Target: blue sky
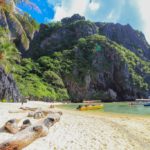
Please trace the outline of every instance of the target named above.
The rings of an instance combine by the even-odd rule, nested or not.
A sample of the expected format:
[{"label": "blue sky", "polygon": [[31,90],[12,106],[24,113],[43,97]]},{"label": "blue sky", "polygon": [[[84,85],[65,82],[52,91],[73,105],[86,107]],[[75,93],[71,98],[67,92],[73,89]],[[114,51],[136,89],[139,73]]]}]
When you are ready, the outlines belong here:
[{"label": "blue sky", "polygon": [[111,22],[125,24],[129,24],[134,28],[140,30],[145,33],[146,37],[150,44],[150,14],[149,10],[150,2],[149,0],[31,0],[31,2],[35,3],[40,9],[40,11],[36,11],[32,9],[24,4],[19,5],[20,8],[25,11],[31,14],[32,17],[36,19],[39,23],[46,23],[52,21],[58,21],[62,19],[64,17],[68,17],[74,14],[75,13],[80,13],[78,14],[83,15],[88,19],[94,21],[107,22]]}]

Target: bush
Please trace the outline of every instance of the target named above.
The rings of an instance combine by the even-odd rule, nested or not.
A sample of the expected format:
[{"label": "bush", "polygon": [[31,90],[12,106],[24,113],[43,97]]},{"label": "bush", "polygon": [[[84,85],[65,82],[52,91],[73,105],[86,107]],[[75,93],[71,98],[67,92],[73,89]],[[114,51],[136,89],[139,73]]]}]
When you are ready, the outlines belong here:
[{"label": "bush", "polygon": [[6,103],[8,101],[6,99],[2,99],[1,101],[2,103]]}]

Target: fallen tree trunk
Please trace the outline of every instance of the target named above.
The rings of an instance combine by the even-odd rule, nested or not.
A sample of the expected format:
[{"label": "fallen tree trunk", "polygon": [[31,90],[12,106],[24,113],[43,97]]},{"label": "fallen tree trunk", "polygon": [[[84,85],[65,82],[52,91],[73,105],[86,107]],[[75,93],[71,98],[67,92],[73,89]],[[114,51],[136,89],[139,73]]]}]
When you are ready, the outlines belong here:
[{"label": "fallen tree trunk", "polygon": [[28,127],[31,126],[31,123],[29,119],[25,119],[27,120],[24,120],[22,125],[20,129],[20,131],[23,130]]},{"label": "fallen tree trunk", "polygon": [[49,128],[54,125],[54,123],[60,120],[60,114],[56,113],[57,114],[52,114],[50,115],[40,123],[40,122],[35,125],[32,125],[21,131],[16,134],[11,138],[6,141],[4,141],[4,142],[0,144],[0,150],[21,150],[33,142],[37,139],[41,137],[43,137],[47,135],[48,133]]},{"label": "fallen tree trunk", "polygon": [[46,115],[42,112],[44,111],[37,111],[35,112],[30,112],[28,113],[28,117],[33,117],[35,119],[40,119],[45,117]]},{"label": "fallen tree trunk", "polygon": [[35,119],[40,119],[45,117],[49,114],[54,114],[59,113],[57,114],[62,115],[62,112],[61,111],[57,111],[43,110],[38,110],[40,111],[30,112],[29,112],[27,117],[33,117]]},{"label": "fallen tree trunk", "polygon": [[22,110],[9,110],[8,113],[24,113],[26,111]]},{"label": "fallen tree trunk", "polygon": [[5,128],[3,129],[10,133],[15,134],[19,131],[18,122],[21,120],[17,119],[12,119],[8,121],[7,121],[4,126],[3,128]]},{"label": "fallen tree trunk", "polygon": [[21,109],[25,111],[35,111],[41,108],[37,108],[25,107],[21,107],[18,109]]}]

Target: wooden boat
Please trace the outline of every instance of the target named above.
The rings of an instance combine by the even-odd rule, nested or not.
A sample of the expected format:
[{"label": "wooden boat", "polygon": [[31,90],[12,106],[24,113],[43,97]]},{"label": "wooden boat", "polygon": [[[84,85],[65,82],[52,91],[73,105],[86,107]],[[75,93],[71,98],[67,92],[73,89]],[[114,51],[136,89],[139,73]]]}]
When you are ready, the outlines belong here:
[{"label": "wooden boat", "polygon": [[101,104],[97,105],[88,105],[80,106],[76,109],[79,109],[81,111],[91,110],[102,109],[104,106]]},{"label": "wooden boat", "polygon": [[150,106],[150,103],[146,103],[146,104],[143,105],[145,106]]}]

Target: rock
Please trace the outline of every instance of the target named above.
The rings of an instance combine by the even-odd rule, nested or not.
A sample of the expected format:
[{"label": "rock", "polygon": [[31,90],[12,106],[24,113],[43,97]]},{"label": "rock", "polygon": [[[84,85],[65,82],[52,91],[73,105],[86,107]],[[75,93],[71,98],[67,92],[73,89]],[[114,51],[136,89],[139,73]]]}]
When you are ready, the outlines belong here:
[{"label": "rock", "polygon": [[[94,34],[98,33],[98,27],[93,23],[89,21],[86,21],[85,18],[80,17],[77,15],[74,16],[70,18],[67,18],[67,20],[70,20],[68,24],[66,20],[65,22],[65,26],[63,23],[63,26],[57,29],[54,29],[52,32],[47,25],[41,24],[40,27],[39,32],[35,34],[33,41],[30,43],[30,47],[29,52],[27,52],[28,57],[39,57],[44,55],[48,55],[56,51],[58,51],[64,47],[66,48],[64,49],[68,49],[71,47],[77,42],[79,38],[83,38]],[[70,21],[74,23],[70,24]],[[44,39],[43,36],[43,35],[45,35]]]},{"label": "rock", "polygon": [[[69,79],[68,76],[64,79],[66,84],[66,86],[70,95],[74,100],[72,101],[77,102],[82,99],[99,99],[104,101],[125,100],[134,100],[138,97],[146,97],[146,90],[144,90],[138,85],[134,86],[133,81],[131,76],[131,72],[128,71],[131,69],[131,65],[130,69],[126,60],[126,62],[121,59],[123,59],[122,57],[118,55],[117,45],[115,45],[112,41],[104,39],[103,38],[105,37],[95,36],[91,36],[96,38],[95,39],[90,37],[86,38],[87,39],[91,39],[86,41],[84,46],[80,47],[76,47],[74,58],[74,59],[78,61],[75,63],[71,75],[73,76]],[[96,45],[98,44],[102,46],[101,50],[97,52],[93,51],[94,47],[91,47],[89,50],[87,47],[90,46],[86,43],[91,43],[91,40]],[[144,80],[144,72],[142,72],[143,78]],[[146,75],[150,77],[150,74]],[[85,50],[84,47],[85,47],[87,48]],[[134,71],[137,73],[137,70]],[[140,75],[139,73],[138,71],[138,75]],[[124,51],[123,48],[122,51]],[[88,57],[87,55],[88,52]],[[86,62],[85,60],[86,57]]]},{"label": "rock", "polygon": [[63,25],[67,25],[75,22],[75,21],[79,21],[83,20],[84,22],[85,18],[84,16],[80,16],[79,14],[74,14],[73,16],[69,18],[70,17],[63,18],[61,21]]},{"label": "rock", "polygon": [[[30,44],[30,48],[27,54],[29,58],[30,57],[37,59],[42,56],[50,56],[55,52],[61,52],[65,50],[71,51],[72,59],[68,58],[73,64],[72,71],[69,75],[62,72],[63,80],[71,98],[75,102],[79,102],[85,99],[98,99],[110,101],[115,100],[133,100],[139,97],[146,97],[146,92],[149,93],[150,89],[146,89],[150,82],[150,74],[143,71],[142,65],[147,64],[150,57],[150,47],[142,33],[138,31],[133,29],[130,25],[124,25],[109,23],[95,23],[85,20],[85,18],[77,14],[71,17],[62,19],[58,24],[52,25],[47,25],[41,24],[40,27],[39,32],[37,31],[34,35],[34,37]],[[138,84],[134,84],[132,77],[133,75]],[[79,47],[79,41],[82,42],[83,46]],[[130,61],[127,54],[129,54],[132,60]],[[145,69],[149,68],[149,65],[145,65]],[[79,65],[78,63],[79,58],[81,63]],[[141,79],[141,84],[137,81]],[[145,60],[143,64],[141,60]],[[91,41],[86,39],[91,38]],[[141,88],[145,88],[144,90]]]},{"label": "rock", "polygon": [[114,90],[110,89],[108,91],[109,97],[110,95],[111,100],[116,100],[117,98],[117,94]]},{"label": "rock", "polygon": [[129,24],[125,25],[122,25],[118,23],[117,24],[111,23],[96,23],[96,24],[99,28],[99,30],[100,34],[104,35],[113,41],[114,41],[120,44],[129,49],[135,53],[140,57],[147,60],[148,59],[150,59],[150,46],[146,40],[144,34],[141,32],[133,29]]},{"label": "rock", "polygon": [[3,100],[4,99],[8,101],[8,102],[13,100],[15,102],[19,102],[21,97],[19,91],[13,78],[9,73],[9,75],[5,73],[3,69],[1,67],[0,70],[0,100]]}]

